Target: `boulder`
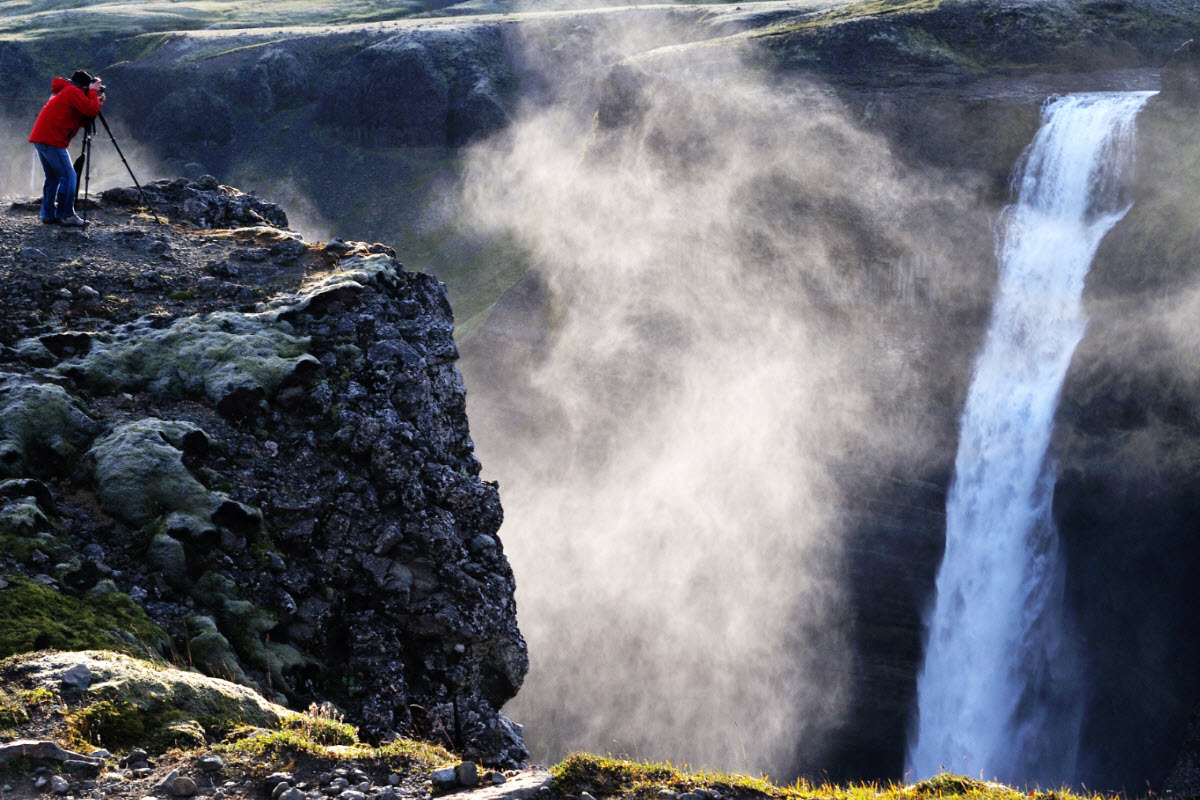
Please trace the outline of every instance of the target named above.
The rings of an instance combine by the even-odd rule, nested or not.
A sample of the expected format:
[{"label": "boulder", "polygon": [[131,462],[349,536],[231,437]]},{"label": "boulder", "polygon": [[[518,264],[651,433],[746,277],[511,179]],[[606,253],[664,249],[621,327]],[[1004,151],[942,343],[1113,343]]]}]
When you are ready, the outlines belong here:
[{"label": "boulder", "polygon": [[262,727],[271,727],[296,714],[270,702],[252,690],[226,681],[108,651],[79,651],[15,656],[0,662],[0,673],[9,679],[18,679],[55,691],[68,671],[83,665],[93,674],[93,680],[87,692],[90,697],[129,702],[147,711],[168,707],[197,715],[220,717]]}]

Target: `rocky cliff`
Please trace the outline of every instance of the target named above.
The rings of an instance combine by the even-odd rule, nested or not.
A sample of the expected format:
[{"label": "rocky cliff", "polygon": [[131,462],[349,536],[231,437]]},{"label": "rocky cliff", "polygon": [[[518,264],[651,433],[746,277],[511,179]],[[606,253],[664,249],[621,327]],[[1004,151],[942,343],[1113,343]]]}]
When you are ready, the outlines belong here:
[{"label": "rocky cliff", "polygon": [[[107,647],[148,654],[244,684],[294,708],[331,700],[374,741],[412,732],[501,767],[525,760],[520,730],[498,712],[520,686],[527,667],[525,644],[516,626],[513,577],[497,534],[503,515],[496,486],[481,480],[468,429],[450,306],[437,279],[404,270],[389,247],[341,242],[310,246],[289,230],[281,208],[206,179],[151,182],[145,191],[162,223],[138,209],[139,193],[116,188],[87,210],[91,223],[84,233],[38,224],[34,205],[15,203],[2,217],[3,323],[0,366],[0,611],[7,619],[0,657],[31,650]],[[141,623],[83,623],[114,608]]]}]

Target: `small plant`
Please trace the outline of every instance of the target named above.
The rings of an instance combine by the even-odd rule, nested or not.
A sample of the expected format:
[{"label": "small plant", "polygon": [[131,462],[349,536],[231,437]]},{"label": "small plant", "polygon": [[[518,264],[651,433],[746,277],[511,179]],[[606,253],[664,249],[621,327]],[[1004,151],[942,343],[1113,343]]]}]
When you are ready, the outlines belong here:
[{"label": "small plant", "polygon": [[113,749],[133,746],[142,742],[146,735],[146,728],[142,713],[128,702],[104,700],[68,715],[66,722],[70,740],[80,745],[97,745]]},{"label": "small plant", "polygon": [[168,298],[174,301],[184,302],[194,300],[197,295],[196,289],[188,289],[186,290],[179,290],[173,291],[168,294]]},{"label": "small plant", "polygon": [[29,722],[29,716],[25,709],[16,701],[0,687],[0,730],[10,729]]},{"label": "small plant", "polygon": [[44,687],[37,687],[31,690],[21,692],[21,700],[28,706],[40,706],[49,704],[55,702],[56,698],[53,692]]},{"label": "small plant", "polygon": [[347,746],[359,744],[358,729],[344,721],[344,715],[329,703],[321,704],[311,703],[305,713],[296,715],[285,721],[284,727],[299,733],[316,744],[326,746]]}]

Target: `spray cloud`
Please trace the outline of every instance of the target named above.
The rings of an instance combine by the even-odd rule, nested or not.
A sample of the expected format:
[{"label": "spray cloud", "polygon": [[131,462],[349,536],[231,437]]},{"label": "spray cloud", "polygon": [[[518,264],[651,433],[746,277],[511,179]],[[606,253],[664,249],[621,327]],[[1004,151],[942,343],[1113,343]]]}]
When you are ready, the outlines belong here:
[{"label": "spray cloud", "polygon": [[846,472],[901,471],[929,463],[945,431],[928,404],[936,381],[912,366],[930,356],[940,323],[930,312],[979,293],[970,268],[942,270],[965,227],[966,191],[942,187],[898,165],[881,138],[860,131],[837,104],[816,91],[766,86],[733,64],[707,61],[700,70],[679,68],[676,50],[619,66],[611,74],[594,127],[563,110],[529,110],[504,135],[478,146],[468,159],[464,212],[485,230],[511,232],[527,245],[535,266],[464,353],[472,424],[486,472],[499,479],[506,509],[505,544],[517,575],[519,614],[533,662],[525,687],[507,712],[523,723],[536,760],[586,748],[785,776],[818,765],[827,735],[843,723],[856,653],[845,584]]}]

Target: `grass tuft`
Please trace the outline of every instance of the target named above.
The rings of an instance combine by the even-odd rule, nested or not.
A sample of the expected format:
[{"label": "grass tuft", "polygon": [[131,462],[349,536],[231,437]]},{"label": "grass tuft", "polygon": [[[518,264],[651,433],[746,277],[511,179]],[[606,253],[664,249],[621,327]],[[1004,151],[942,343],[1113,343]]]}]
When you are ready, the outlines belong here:
[{"label": "grass tuft", "polygon": [[655,798],[664,789],[681,793],[701,788],[735,800],[749,800],[753,798],[777,798],[781,800],[925,800],[929,798],[965,797],[976,800],[1100,800],[1105,795],[1078,795],[1067,790],[1023,792],[1002,784],[944,773],[911,786],[866,784],[840,785],[810,783],[802,779],[786,787],[772,782],[769,778],[690,770],[666,763],[638,762],[589,754],[573,754],[551,768],[554,792],[558,795],[577,795],[587,792],[596,797]]}]

